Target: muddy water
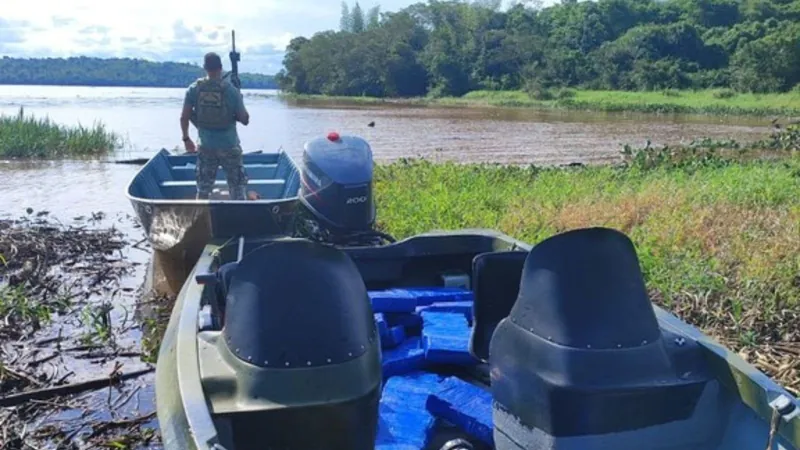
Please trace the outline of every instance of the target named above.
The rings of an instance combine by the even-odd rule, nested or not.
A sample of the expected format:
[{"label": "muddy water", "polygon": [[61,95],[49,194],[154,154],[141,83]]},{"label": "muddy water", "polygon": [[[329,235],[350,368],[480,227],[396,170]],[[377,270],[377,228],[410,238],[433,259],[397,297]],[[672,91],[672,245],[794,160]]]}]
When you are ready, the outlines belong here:
[{"label": "muddy water", "polygon": [[[333,130],[361,135],[372,144],[376,159],[383,161],[404,157],[422,156],[435,159],[543,164],[577,162],[604,162],[616,159],[622,143],[642,144],[649,139],[656,144],[686,141],[699,137],[730,138],[744,141],[758,138],[768,131],[763,121],[676,116],[659,117],[630,115],[544,112],[520,109],[477,109],[364,105],[352,106],[299,102],[285,103],[268,92],[247,92],[246,100],[252,119],[250,127],[240,127],[243,145],[247,150],[283,148],[298,157],[305,141]],[[98,120],[127,138],[126,146],[114,156],[120,158],[149,156],[162,147],[173,148],[181,142],[178,118],[183,90],[171,89],[37,87],[0,86],[0,114],[15,114],[22,105],[27,113],[49,117],[61,123],[90,125]],[[134,242],[142,237],[129,216],[133,210],[124,195],[125,188],[138,167],[100,162],[0,162],[0,215],[22,216],[27,208],[47,212],[64,222],[99,211],[106,213],[110,222],[127,233]],[[142,414],[153,410],[152,375],[135,381],[141,387],[136,402]],[[136,288],[141,283],[149,254],[135,249],[126,252],[125,257],[141,263],[124,285]],[[115,324],[121,327],[128,320],[136,299],[128,296],[116,299]],[[137,347],[142,334],[135,327],[120,337],[122,346]],[[109,369],[87,366],[78,379]],[[134,370],[139,362],[130,360],[123,371]],[[366,126],[374,120],[375,127]]]},{"label": "muddy water", "polygon": [[[516,163],[558,164],[572,162],[599,162],[615,160],[623,143],[643,144],[649,139],[654,143],[675,143],[700,137],[731,138],[744,141],[759,138],[769,131],[763,119],[753,119],[676,116],[657,116],[563,112],[491,108],[479,109],[366,105],[361,106],[282,101],[269,91],[245,91],[246,102],[251,114],[251,126],[239,128],[245,150],[282,148],[294,156],[301,154],[304,142],[333,130],[361,135],[372,144],[376,159],[383,161],[404,157],[422,156],[438,159]],[[26,113],[49,117],[60,123],[90,125],[98,120],[125,137],[126,145],[114,156],[120,158],[149,156],[161,148],[173,148],[181,144],[178,118],[184,92],[180,89],[27,86],[0,86],[0,114],[14,114],[23,106]],[[0,174],[4,181],[0,190],[0,212],[16,214],[28,207],[49,210],[61,217],[101,210],[111,215],[131,212],[130,204],[124,199],[124,190],[137,167],[104,163],[58,162],[37,163],[0,162]]]}]

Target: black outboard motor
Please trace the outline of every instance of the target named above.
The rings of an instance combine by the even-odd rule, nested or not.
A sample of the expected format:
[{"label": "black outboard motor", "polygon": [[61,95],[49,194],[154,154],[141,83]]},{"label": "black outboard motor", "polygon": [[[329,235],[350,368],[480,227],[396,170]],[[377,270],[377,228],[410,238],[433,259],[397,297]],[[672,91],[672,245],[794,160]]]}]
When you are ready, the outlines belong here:
[{"label": "black outboard motor", "polygon": [[337,245],[380,245],[383,240],[394,242],[392,237],[373,229],[375,224],[376,214],[372,185],[374,165],[371,148],[365,140],[355,136],[341,136],[336,132],[328,134],[327,138],[319,138],[306,143],[303,154],[301,172],[301,184],[299,198],[303,208],[299,208],[299,216],[296,222],[296,236]]},{"label": "black outboard motor", "polygon": [[709,409],[695,415],[695,409],[710,379],[697,344],[688,342],[682,343],[660,329],[646,290],[633,244],[624,234],[612,229],[592,228],[572,231],[549,238],[534,247],[525,260],[517,299],[506,318],[502,319],[493,334],[489,347],[494,405],[495,442],[497,450],[560,449],[609,449],[630,450],[647,447],[648,438],[659,442],[659,448],[673,449],[704,448],[716,427],[709,425]]}]

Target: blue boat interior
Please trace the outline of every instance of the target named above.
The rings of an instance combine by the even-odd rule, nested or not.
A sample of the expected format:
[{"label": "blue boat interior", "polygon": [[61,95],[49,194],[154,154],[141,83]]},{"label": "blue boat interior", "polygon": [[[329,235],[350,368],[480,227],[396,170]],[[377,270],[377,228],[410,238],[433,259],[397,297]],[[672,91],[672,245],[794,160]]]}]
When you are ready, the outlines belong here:
[{"label": "blue boat interior", "polygon": [[[240,375],[205,375],[206,393],[228,390],[209,399],[224,447],[230,450],[264,448],[389,449],[583,449],[764,449],[770,426],[723,383],[703,347],[689,336],[661,325],[649,299],[633,245],[623,233],[599,228],[563,233],[527,249],[488,234],[421,235],[383,247],[339,249],[290,239],[277,241],[253,240],[221,247],[214,267],[196,279],[205,286],[202,310],[213,318],[201,323],[201,340],[218,340],[216,349],[227,347],[223,359],[245,361],[274,383],[291,370],[295,379],[265,397],[280,398],[281,407],[257,398],[266,388]],[[779,435],[773,449],[797,449]]]},{"label": "blue boat interior", "polygon": [[[165,200],[183,200],[194,199],[196,194],[196,155],[172,155],[166,150],[162,150],[143,167],[129,187],[129,195],[142,199]],[[282,151],[271,153],[247,153],[243,155],[244,167],[248,180],[247,191],[255,191],[262,200],[282,199],[296,196],[299,188],[299,175],[296,165],[288,154]],[[216,175],[214,199],[228,199],[226,175],[224,169],[219,168]]]}]

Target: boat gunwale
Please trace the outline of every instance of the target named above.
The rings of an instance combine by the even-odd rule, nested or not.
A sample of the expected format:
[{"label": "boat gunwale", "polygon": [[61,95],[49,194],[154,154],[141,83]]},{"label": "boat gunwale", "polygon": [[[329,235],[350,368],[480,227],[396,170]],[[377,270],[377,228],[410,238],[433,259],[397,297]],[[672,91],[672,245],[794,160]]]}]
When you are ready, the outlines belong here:
[{"label": "boat gunwale", "polygon": [[[660,327],[698,343],[705,356],[712,360],[709,369],[719,383],[769,425],[772,419],[773,409],[770,403],[781,396],[785,396],[795,407],[788,421],[781,417],[777,433],[796,449],[800,449],[800,400],[790,392],[753,365],[747,362],[740,356],[697,328],[668,311],[653,303],[653,307]],[[727,367],[729,373],[723,373],[720,367]]]},{"label": "boat gunwale", "polygon": [[[287,202],[293,202],[299,200],[299,194],[291,196],[274,199],[240,200],[198,199],[158,199],[134,196],[131,192],[135,182],[145,168],[152,164],[155,159],[165,153],[167,157],[172,156],[167,149],[162,149],[150,158],[130,179],[125,189],[125,197],[130,201],[142,204],[160,205],[192,206],[249,204],[262,206]],[[294,160],[283,148],[279,148],[277,151],[264,154],[271,155],[285,155],[291,166],[295,168],[295,172],[299,176],[300,172],[300,168]]]},{"label": "boat gunwale", "polygon": [[207,244],[178,296],[181,306],[178,323],[176,329],[175,347],[178,393],[190,434],[197,449],[225,450],[219,442],[217,428],[206,400],[206,396],[202,386],[199,360],[198,327],[198,319],[201,306],[204,285],[198,283],[195,278],[200,267],[206,270],[212,266],[219,245]]}]

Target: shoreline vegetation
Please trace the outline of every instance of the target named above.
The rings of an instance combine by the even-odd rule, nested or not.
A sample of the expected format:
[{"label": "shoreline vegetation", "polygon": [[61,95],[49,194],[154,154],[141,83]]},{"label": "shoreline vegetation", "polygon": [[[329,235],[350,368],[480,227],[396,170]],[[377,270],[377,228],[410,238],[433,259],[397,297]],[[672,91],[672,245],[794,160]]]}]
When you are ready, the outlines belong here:
[{"label": "shoreline vegetation", "polygon": [[543,110],[565,110],[622,113],[711,115],[718,116],[753,116],[757,117],[774,116],[800,116],[800,89],[785,93],[769,93],[763,94],[739,93],[726,89],[693,90],[635,91],[601,91],[563,88],[544,91],[532,94],[522,91],[494,91],[482,90],[470,92],[460,97],[433,97],[387,98],[364,96],[336,96],[301,94],[281,92],[277,96],[288,101],[332,102],[348,104],[389,104],[415,106],[527,108]]},{"label": "shoreline vegetation", "polygon": [[[81,56],[65,58],[0,58],[0,85],[34,85],[116,87],[186,87],[198,78],[204,75],[204,70],[199,65],[186,63],[149,61],[143,59],[121,58],[98,58]],[[278,88],[274,76],[254,73],[239,73],[243,89],[273,89]],[[223,65],[228,65],[223,56]]]},{"label": "shoreline vegetation", "polygon": [[52,121],[49,117],[39,118],[32,115],[25,115],[24,108],[21,107],[16,115],[0,115],[0,158],[21,158],[42,159],[91,157],[108,155],[123,144],[123,140],[119,135],[107,129],[104,124],[97,122],[90,128],[82,125],[72,126],[65,126]]},{"label": "shoreline vegetation", "polygon": [[777,115],[797,115],[800,79],[800,0],[731,1],[635,0],[562,1],[546,7],[536,1],[515,1],[505,9],[501,0],[485,0],[473,2],[423,1],[383,15],[377,5],[365,13],[358,4],[342,3],[340,27],[291,39],[276,80],[284,92],[295,94],[382,98],[405,98],[418,103],[525,106],[608,111]]}]

